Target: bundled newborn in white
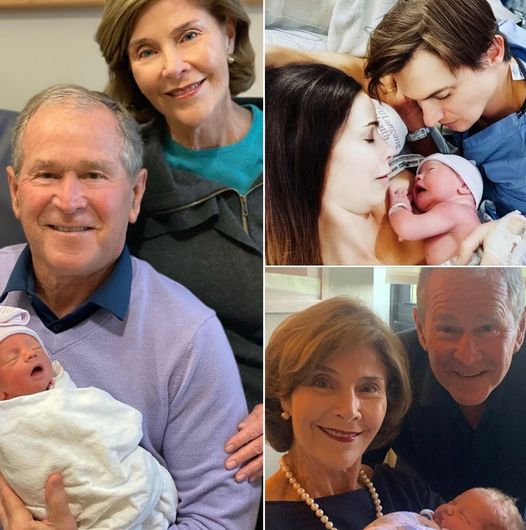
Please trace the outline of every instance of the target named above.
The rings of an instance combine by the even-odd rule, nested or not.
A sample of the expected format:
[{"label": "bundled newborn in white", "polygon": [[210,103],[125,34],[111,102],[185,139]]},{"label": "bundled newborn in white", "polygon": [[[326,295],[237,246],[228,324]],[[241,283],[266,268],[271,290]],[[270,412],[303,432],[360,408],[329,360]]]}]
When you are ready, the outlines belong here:
[{"label": "bundled newborn in white", "polygon": [[97,388],[77,388],[57,361],[51,362],[38,335],[27,326],[29,314],[22,309],[0,306],[0,453],[0,471],[36,519],[45,519],[47,515],[44,497],[44,486],[49,475],[58,472],[62,474],[70,510],[80,529],[115,530],[165,530],[175,521],[177,498],[175,485],[168,471],[149,453],[138,445],[142,438],[142,416],[138,411]]},{"label": "bundled newborn in white", "polygon": [[513,499],[500,491],[492,488],[473,488],[464,492],[449,502],[441,505],[434,512],[430,510],[423,510],[418,514],[410,512],[394,512],[381,517],[365,527],[363,530],[424,530],[428,529],[445,530],[524,530],[524,523]]},{"label": "bundled newborn in white", "polygon": [[432,512],[424,509],[420,514],[409,512],[394,512],[383,516],[367,526],[364,530],[426,530],[430,528],[437,530],[448,530],[446,529],[442,529],[438,524],[433,521]]}]

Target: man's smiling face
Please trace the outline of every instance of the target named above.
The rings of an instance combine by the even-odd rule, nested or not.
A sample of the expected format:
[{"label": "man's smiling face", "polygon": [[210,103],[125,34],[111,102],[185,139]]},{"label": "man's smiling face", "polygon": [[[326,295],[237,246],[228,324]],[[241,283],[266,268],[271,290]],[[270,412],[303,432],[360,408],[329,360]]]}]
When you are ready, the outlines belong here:
[{"label": "man's smiling face", "polygon": [[437,269],[429,278],[424,297],[424,315],[415,310],[415,319],[420,342],[428,354],[431,368],[438,381],[459,405],[476,406],[483,404],[491,393],[501,382],[507,373],[514,354],[522,343],[524,332],[524,314],[517,320],[511,311],[507,284],[503,278],[496,275],[480,277],[469,269],[452,273]]}]

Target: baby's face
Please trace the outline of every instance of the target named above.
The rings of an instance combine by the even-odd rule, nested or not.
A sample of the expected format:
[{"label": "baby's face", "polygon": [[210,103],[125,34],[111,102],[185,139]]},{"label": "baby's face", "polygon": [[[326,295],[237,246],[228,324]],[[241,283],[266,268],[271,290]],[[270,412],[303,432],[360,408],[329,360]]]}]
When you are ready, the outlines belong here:
[{"label": "baby's face", "polygon": [[13,334],[0,342],[0,400],[10,399],[15,397],[37,393],[46,390],[51,383],[53,374],[51,362],[39,342],[32,336],[25,334]]},{"label": "baby's face", "polygon": [[430,160],[421,165],[415,179],[415,183],[412,191],[413,197],[413,201],[420,211],[427,211],[437,204],[449,200],[457,194],[457,189],[463,185],[456,172],[444,164],[435,160]]},{"label": "baby's face", "polygon": [[496,510],[492,509],[492,501],[485,492],[479,489],[471,489],[463,493],[448,503],[439,506],[434,513],[434,520],[441,528],[445,528],[449,530],[484,530],[485,526],[493,522],[496,517]]}]

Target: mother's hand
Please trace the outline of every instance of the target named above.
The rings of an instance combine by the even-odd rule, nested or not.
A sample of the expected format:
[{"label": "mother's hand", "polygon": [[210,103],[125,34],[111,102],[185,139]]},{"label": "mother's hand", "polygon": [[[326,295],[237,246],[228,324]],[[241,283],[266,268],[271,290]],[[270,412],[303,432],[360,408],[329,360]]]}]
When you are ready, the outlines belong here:
[{"label": "mother's hand", "polygon": [[388,75],[381,78],[378,88],[378,94],[381,101],[388,104],[396,110],[411,133],[421,128],[425,127],[425,124],[422,110],[416,101],[408,98],[400,91],[392,75]]},{"label": "mother's hand", "polygon": [[458,256],[454,261],[456,265],[467,265],[475,251],[479,248],[483,248],[483,254],[480,265],[526,265],[526,218],[516,210],[495,221],[483,223],[465,238],[460,247]]},{"label": "mother's hand", "polygon": [[0,474],[0,520],[3,530],[77,530],[77,525],[69,509],[63,482],[60,474],[53,474],[48,479],[45,486],[45,497],[48,510],[48,518],[41,521],[35,521],[32,515],[27,509],[22,501]]},{"label": "mother's hand", "polygon": [[233,437],[229,439],[225,445],[225,450],[230,454],[225,463],[226,469],[231,469],[243,465],[240,470],[236,473],[235,478],[239,483],[247,479],[252,482],[258,479],[263,475],[263,406],[258,403],[253,410],[238,426],[239,431]]}]

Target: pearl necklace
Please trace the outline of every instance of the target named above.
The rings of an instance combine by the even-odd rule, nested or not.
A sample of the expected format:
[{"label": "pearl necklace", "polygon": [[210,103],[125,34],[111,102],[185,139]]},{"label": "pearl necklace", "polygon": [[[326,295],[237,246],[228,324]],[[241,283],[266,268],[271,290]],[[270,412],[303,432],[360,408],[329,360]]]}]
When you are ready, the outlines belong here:
[{"label": "pearl necklace", "polygon": [[[337,530],[333,523],[309,494],[305,490],[294,476],[285,460],[285,456],[282,456],[279,461],[281,470],[291,485],[298,495],[314,513],[327,530]],[[373,502],[377,519],[383,516],[382,505],[375,487],[363,469],[360,469],[358,479],[368,490]]]}]

